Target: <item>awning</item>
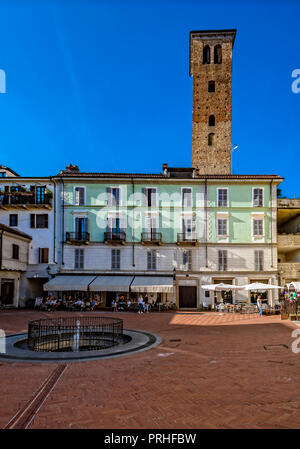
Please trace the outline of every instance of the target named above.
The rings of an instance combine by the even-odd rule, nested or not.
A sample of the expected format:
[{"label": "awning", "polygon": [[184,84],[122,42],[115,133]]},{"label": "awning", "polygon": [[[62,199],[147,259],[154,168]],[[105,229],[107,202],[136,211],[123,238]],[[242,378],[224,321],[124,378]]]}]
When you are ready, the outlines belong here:
[{"label": "awning", "polygon": [[46,283],[43,286],[44,291],[88,291],[88,286],[95,278],[95,276],[88,276],[74,275],[70,276],[60,275],[62,276],[57,276]]},{"label": "awning", "polygon": [[144,276],[136,276],[131,286],[131,292],[147,292],[151,293],[160,292],[173,293],[173,277],[166,277]]},{"label": "awning", "polygon": [[289,290],[292,286],[296,291],[300,291],[300,282],[293,282],[286,284]]},{"label": "awning", "polygon": [[91,284],[89,288],[90,291],[104,291],[125,292],[129,292],[129,287],[133,279],[133,276],[108,276],[102,275],[104,276],[97,276]]}]

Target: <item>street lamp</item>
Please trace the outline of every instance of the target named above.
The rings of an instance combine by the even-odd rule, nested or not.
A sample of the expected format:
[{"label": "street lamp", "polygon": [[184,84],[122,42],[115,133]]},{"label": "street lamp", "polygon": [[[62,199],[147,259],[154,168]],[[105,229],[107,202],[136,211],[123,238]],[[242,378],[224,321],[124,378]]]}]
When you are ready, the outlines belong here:
[{"label": "street lamp", "polygon": [[[236,144],[231,144],[231,152],[234,153],[232,152],[238,148],[238,145]],[[233,169],[232,154],[231,157],[231,174],[233,174]]]}]

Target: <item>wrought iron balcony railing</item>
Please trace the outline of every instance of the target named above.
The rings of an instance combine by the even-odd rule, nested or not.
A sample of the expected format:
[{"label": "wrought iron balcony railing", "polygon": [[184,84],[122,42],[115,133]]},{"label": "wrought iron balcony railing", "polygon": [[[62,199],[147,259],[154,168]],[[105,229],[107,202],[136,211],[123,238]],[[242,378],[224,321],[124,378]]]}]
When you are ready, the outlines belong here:
[{"label": "wrought iron balcony railing", "polygon": [[126,233],[123,231],[106,231],[108,232],[104,232],[104,241],[107,242],[125,242],[126,238]]},{"label": "wrought iron balcony railing", "polygon": [[39,197],[33,194],[27,193],[12,193],[0,192],[0,205],[6,206],[23,205],[31,205],[36,206],[51,205],[51,195],[46,194],[42,197]]},{"label": "wrought iron balcony railing", "polygon": [[87,232],[66,232],[66,241],[69,242],[80,242],[85,243],[90,241],[90,234]]},{"label": "wrought iron balcony railing", "polygon": [[184,233],[178,233],[177,236],[177,243],[197,243],[197,234],[193,232],[186,232]]},{"label": "wrought iron balcony railing", "polygon": [[160,232],[153,231],[150,231],[146,232],[142,232],[141,237],[142,242],[147,242],[160,243],[162,240],[162,233]]}]

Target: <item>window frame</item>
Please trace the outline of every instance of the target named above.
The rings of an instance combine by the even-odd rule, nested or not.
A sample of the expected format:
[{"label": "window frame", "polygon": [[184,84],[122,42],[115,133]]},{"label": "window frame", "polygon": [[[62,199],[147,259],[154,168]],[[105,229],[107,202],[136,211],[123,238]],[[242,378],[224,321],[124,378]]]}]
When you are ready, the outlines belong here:
[{"label": "window frame", "polygon": [[[84,186],[74,186],[73,193],[74,205],[77,206],[85,206],[86,204],[86,187]],[[83,189],[83,204],[80,204],[80,200],[77,204],[76,199],[76,189]],[[80,193],[79,195],[79,201],[80,199]]]},{"label": "window frame", "polygon": [[[158,270],[157,269],[157,250],[155,249],[148,249],[147,252],[147,270],[152,271]],[[149,258],[149,254],[150,256],[150,261]]]},{"label": "window frame", "polygon": [[[229,206],[229,188],[227,187],[218,187],[217,190],[217,207],[224,207],[228,208]],[[219,192],[221,190],[226,190],[227,192],[227,202],[226,206],[222,206],[220,205]]]},{"label": "window frame", "polygon": [[117,248],[118,249],[113,248],[112,250],[111,248],[111,269],[114,270],[120,270],[121,268],[121,250]]},{"label": "window frame", "polygon": [[[265,207],[264,204],[265,204],[264,193],[264,187],[252,187],[252,207]],[[255,205],[254,202],[254,191],[257,190],[261,190],[262,192],[262,205]]]},{"label": "window frame", "polygon": [[79,248],[75,248],[74,251],[74,269],[79,270],[84,269],[85,257],[84,253],[84,249]]},{"label": "window frame", "polygon": [[228,251],[223,249],[224,250],[218,250],[218,271],[228,271]]},{"label": "window frame", "polygon": [[[185,209],[188,209],[193,207],[193,188],[191,187],[181,187],[181,207]],[[184,196],[183,194],[184,190],[189,190],[190,194],[190,206],[188,205],[184,205]]]},{"label": "window frame", "polygon": [[[9,226],[12,227],[17,227],[18,225],[18,214],[9,214]],[[12,224],[12,217],[16,217],[16,224]]]},{"label": "window frame", "polygon": [[[264,237],[265,229],[265,222],[264,218],[252,217],[252,236],[255,237]],[[262,222],[262,224],[261,228],[262,232],[261,234],[255,233],[255,222]]]},{"label": "window frame", "polygon": [[[228,233],[229,222],[228,218],[220,217],[215,218],[217,219],[217,237],[228,237],[229,234]],[[226,233],[222,234],[219,233],[219,221],[222,221],[226,223]]]},{"label": "window frame", "polygon": [[12,259],[17,260],[19,260],[20,250],[20,246],[14,243],[12,245]]},{"label": "window frame", "polygon": [[[262,250],[254,250],[254,271],[260,271],[258,272],[264,271],[264,251]],[[260,256],[260,255],[262,255],[261,259]],[[258,258],[257,256],[258,254]],[[257,264],[258,262],[258,266]]]}]

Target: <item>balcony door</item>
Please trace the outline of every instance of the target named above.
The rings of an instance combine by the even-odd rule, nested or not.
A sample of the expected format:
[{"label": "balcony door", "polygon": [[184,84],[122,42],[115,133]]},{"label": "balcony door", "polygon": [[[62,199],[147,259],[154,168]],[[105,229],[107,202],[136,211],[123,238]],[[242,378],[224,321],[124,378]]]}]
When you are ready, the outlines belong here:
[{"label": "balcony door", "polygon": [[193,219],[191,218],[183,218],[182,221],[182,234],[183,232],[184,239],[188,240],[193,238],[193,234],[195,233],[195,223]]},{"label": "balcony door", "polygon": [[76,237],[80,240],[84,238],[86,232],[87,234],[88,230],[88,218],[76,217],[75,220],[75,229]]}]

